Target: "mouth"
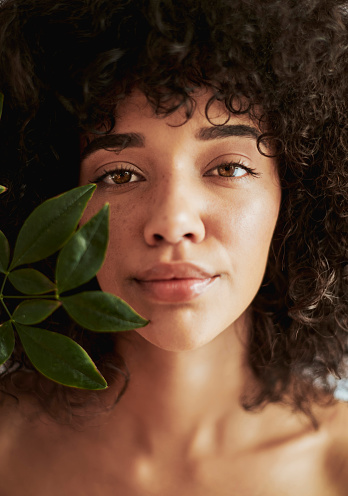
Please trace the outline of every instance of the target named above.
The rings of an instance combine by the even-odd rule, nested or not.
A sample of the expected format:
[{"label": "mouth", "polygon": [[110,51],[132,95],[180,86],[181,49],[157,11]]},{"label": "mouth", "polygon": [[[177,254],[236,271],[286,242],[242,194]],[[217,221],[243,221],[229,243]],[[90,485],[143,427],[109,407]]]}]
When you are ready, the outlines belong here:
[{"label": "mouth", "polygon": [[205,293],[220,276],[219,274],[214,274],[211,270],[193,264],[183,263],[165,264],[161,263],[151,267],[138,275],[134,279],[139,289],[148,297],[152,300],[169,303],[187,302]]}]

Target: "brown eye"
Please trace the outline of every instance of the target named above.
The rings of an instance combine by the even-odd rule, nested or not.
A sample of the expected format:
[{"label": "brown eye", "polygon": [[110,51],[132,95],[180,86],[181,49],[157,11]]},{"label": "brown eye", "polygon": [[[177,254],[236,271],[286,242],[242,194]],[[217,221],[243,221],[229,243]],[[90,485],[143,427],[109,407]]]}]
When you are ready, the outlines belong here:
[{"label": "brown eye", "polygon": [[130,182],[130,181],[132,177],[133,173],[129,171],[124,171],[120,170],[122,171],[115,172],[110,175],[110,177],[115,184],[124,184]]},{"label": "brown eye", "polygon": [[234,177],[236,170],[236,166],[232,164],[225,164],[227,165],[222,165],[218,167],[217,168],[218,173],[220,176],[227,177]]},{"label": "brown eye", "polygon": [[[99,183],[106,185],[110,187],[117,186],[121,186],[146,180],[141,173],[133,164],[121,163],[115,163],[116,168],[109,170],[103,170],[103,174],[98,177],[94,179],[94,182]],[[108,164],[105,164],[111,166],[112,163]]]}]

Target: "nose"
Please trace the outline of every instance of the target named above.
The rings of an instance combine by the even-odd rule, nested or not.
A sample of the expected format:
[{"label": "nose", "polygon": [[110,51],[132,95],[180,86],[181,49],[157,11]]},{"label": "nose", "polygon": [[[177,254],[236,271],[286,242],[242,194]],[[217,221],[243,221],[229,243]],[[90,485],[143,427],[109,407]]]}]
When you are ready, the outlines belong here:
[{"label": "nose", "polygon": [[189,240],[194,243],[200,243],[205,238],[205,227],[202,216],[202,203],[203,199],[196,188],[192,188],[189,184],[173,179],[159,185],[154,194],[155,198],[147,213],[147,219],[144,230],[144,236],[146,243],[150,246],[156,246],[160,244],[166,243],[175,245],[185,240]]}]

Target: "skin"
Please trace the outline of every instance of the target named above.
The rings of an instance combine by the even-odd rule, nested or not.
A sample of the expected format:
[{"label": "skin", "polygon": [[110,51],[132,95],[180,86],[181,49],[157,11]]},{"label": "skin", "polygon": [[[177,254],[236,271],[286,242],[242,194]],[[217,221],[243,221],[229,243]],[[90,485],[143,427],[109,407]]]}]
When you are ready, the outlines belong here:
[{"label": "skin", "polygon": [[[183,114],[178,112],[167,118],[157,118],[141,93],[136,93],[126,101],[120,110],[115,133],[137,133],[145,136],[145,146],[130,146],[123,149],[99,149],[99,141],[86,150],[82,161],[80,181],[82,185],[103,175],[83,220],[87,221],[107,200],[110,204],[110,241],[106,261],[98,276],[101,287],[122,297],[150,322],[146,328],[121,334],[116,343],[130,370],[131,380],[127,392],[116,407],[92,417],[77,429],[56,423],[36,407],[32,397],[23,395],[21,412],[13,405],[1,410],[0,434],[0,495],[57,496],[63,494],[78,496],[178,496],[345,496],[348,481],[347,454],[347,406],[340,404],[313,410],[320,426],[316,431],[307,416],[292,413],[285,405],[269,405],[258,413],[245,412],[240,403],[241,395],[258,387],[245,361],[245,345],[250,324],[248,309],[261,283],[279,210],[281,194],[275,161],[260,154],[255,141],[256,125],[246,117],[230,117],[227,125],[250,126],[249,135],[197,140],[197,131],[203,127],[214,127],[205,119],[204,108],[209,94],[202,92],[195,95],[197,106],[194,116],[182,126]],[[132,164],[133,180],[119,187],[108,173],[124,163]],[[192,279],[192,267],[177,268],[187,262],[197,265],[214,278],[206,284]],[[217,103],[209,115],[216,125],[226,122],[226,111]],[[111,404],[115,393],[113,386],[98,395],[103,404]],[[227,159],[241,168],[220,167]],[[241,167],[253,169],[260,175],[254,178]],[[167,278],[171,270],[177,271],[176,282]],[[232,171],[236,177],[227,178],[220,175]],[[142,282],[147,276],[150,269],[150,281]]]},{"label": "skin", "polygon": [[[100,287],[121,297],[151,323],[137,333],[156,346],[171,351],[193,350],[208,343],[229,327],[235,327],[256,294],[263,278],[270,244],[278,215],[281,195],[275,160],[262,156],[257,150],[255,136],[231,136],[206,140],[195,138],[201,128],[215,129],[205,118],[204,109],[210,95],[200,94],[196,96],[197,108],[193,117],[185,125],[183,112],[179,112],[166,119],[156,117],[143,95],[137,93],[120,108],[116,133],[136,133],[144,137],[144,146],[129,146],[121,151],[98,149],[82,160],[80,179],[81,184],[96,181],[101,175],[119,168],[130,167],[134,172],[131,181],[117,186],[110,176],[101,181],[84,217],[85,222],[106,203],[110,202],[110,241],[106,260],[98,275]],[[160,264],[179,266],[183,262],[197,265],[216,278],[199,297],[174,301],[162,301],[137,282],[149,270],[156,275],[156,267]],[[217,103],[211,110],[209,116],[215,124],[225,124],[227,116],[222,104]],[[257,134],[256,126],[246,117],[231,118],[226,124],[248,126]],[[227,177],[218,174],[232,174],[234,165],[225,170],[220,166],[227,163],[235,164],[235,177]],[[243,169],[243,165],[255,170],[259,177],[254,177]]]}]

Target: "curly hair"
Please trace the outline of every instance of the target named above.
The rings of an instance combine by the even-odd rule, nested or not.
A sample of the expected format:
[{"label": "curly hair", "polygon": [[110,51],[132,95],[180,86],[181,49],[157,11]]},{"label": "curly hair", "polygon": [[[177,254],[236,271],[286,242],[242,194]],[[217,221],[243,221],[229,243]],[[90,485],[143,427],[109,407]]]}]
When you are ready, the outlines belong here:
[{"label": "curly hair", "polygon": [[[0,7],[0,89],[5,95],[4,113],[0,126],[1,154],[1,182],[10,188],[5,198],[1,226],[12,240],[29,210],[45,199],[77,184],[80,136],[89,133],[108,133],[114,127],[119,103],[136,88],[142,91],[159,115],[168,115],[182,106],[189,120],[194,110],[193,90],[203,86],[210,89],[212,96],[206,110],[209,119],[209,105],[219,99],[232,114],[245,113],[257,121],[262,133],[257,144],[272,142],[278,161],[282,192],[282,203],[263,283],[251,306],[252,316],[248,353],[249,364],[261,387],[244,398],[245,408],[261,407],[270,402],[285,402],[294,408],[310,414],[311,404],[332,397],[334,387],[330,378],[345,376],[348,322],[348,243],[348,127],[347,122],[348,50],[346,1],[332,0],[216,0],[5,0]],[[80,331],[55,317],[54,326],[64,328],[64,332],[77,334],[105,374],[113,338]],[[18,344],[14,359],[4,372],[4,379],[30,368]],[[127,378],[124,366],[114,367],[114,380],[122,373]]]}]

